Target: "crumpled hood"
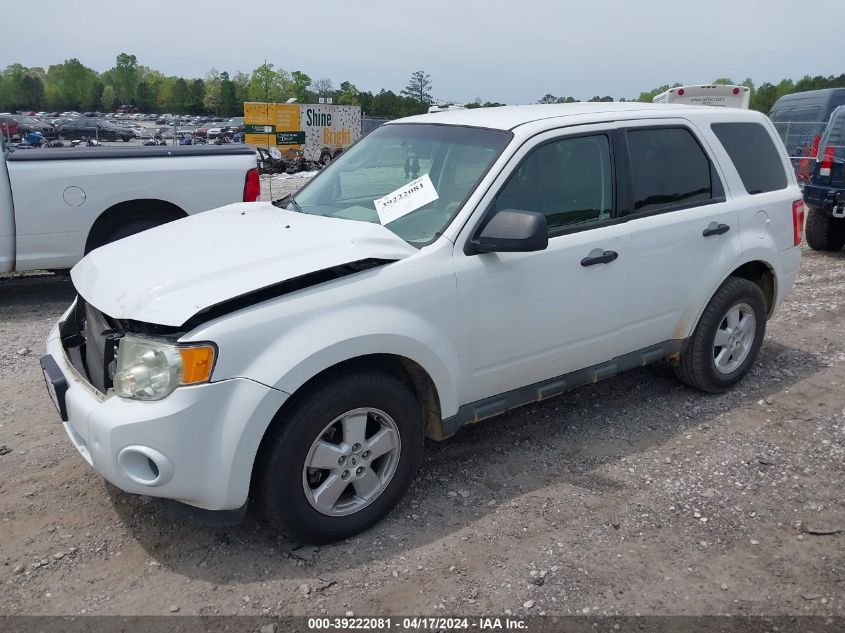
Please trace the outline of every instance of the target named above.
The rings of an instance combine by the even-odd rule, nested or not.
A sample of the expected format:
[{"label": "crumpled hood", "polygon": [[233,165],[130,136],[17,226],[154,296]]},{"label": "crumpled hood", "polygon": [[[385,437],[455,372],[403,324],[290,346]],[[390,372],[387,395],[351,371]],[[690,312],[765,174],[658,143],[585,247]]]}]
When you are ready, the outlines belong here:
[{"label": "crumpled hood", "polygon": [[87,302],[111,317],[169,326],[180,326],[198,312],[232,298],[298,277],[340,265],[371,258],[391,260],[403,259],[418,251],[389,230],[378,224],[310,215],[280,209],[268,203],[237,203],[170,223],[102,247],[90,253],[72,269],[71,276],[76,290]]}]

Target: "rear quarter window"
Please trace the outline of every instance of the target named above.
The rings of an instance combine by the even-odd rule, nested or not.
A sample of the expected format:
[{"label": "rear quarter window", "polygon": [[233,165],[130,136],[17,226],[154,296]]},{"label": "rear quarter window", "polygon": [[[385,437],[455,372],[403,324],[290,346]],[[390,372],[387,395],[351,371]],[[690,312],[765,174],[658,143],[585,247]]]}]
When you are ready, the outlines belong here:
[{"label": "rear quarter window", "polygon": [[786,173],[779,153],[767,129],[760,123],[728,122],[726,123],[712,123],[711,128],[731,159],[740,177],[747,192],[751,195],[785,189],[788,184]]}]

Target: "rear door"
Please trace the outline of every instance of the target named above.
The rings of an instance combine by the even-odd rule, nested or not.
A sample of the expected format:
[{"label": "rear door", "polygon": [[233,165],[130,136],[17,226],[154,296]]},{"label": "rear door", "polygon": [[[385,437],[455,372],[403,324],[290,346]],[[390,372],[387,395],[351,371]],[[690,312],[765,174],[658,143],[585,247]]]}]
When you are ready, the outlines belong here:
[{"label": "rear door", "polygon": [[732,202],[726,199],[723,178],[703,138],[689,122],[684,120],[650,121],[625,125],[621,130],[622,153],[627,160],[627,176],[630,184],[629,197],[625,202],[631,241],[630,254],[626,261],[628,272],[625,324],[622,337],[631,351],[662,342],[685,338],[693,328],[699,312],[726,269],[741,256],[737,210]]}]

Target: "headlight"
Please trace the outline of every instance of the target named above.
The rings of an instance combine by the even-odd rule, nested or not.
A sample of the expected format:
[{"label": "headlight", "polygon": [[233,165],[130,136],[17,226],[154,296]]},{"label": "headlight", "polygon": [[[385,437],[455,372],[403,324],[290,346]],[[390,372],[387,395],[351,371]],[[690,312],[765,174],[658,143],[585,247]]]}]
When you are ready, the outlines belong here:
[{"label": "headlight", "polygon": [[127,335],[120,340],[117,356],[117,365],[113,381],[114,392],[120,397],[144,400],[158,400],[167,396],[180,385],[194,384],[208,381],[214,364],[215,348],[211,345],[180,345],[152,338]]}]

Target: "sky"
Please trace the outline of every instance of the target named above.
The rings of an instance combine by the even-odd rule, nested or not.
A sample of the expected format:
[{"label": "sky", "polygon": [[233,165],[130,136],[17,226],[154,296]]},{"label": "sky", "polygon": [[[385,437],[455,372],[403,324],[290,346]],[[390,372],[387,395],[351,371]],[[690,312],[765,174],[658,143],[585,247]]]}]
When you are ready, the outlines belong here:
[{"label": "sky", "polygon": [[428,0],[413,3],[400,0],[312,0],[306,1],[146,0],[142,3],[87,0],[70,9],[66,0],[43,0],[38,3],[37,37],[29,27],[24,3],[6,7],[3,18],[12,20],[16,5],[23,12],[15,28],[4,28],[0,43],[0,69],[12,63],[45,67],[74,57],[100,72],[111,67],[120,51],[137,55],[139,63],[172,75],[203,78],[209,69],[250,72],[266,60],[287,71],[302,70],[313,79],[330,78],[336,87],[348,80],[362,90],[403,89],[413,71],[424,70],[432,77],[431,95],[443,101],[498,101],[510,104],[535,102],[547,93],[584,99],[597,95],[630,98],[665,83],[705,84],[721,76],[740,82],[750,76],[756,83],[812,75],[837,75],[845,71],[844,1],[820,0],[807,9],[793,0],[709,0],[702,2],[651,0],[557,2],[553,0]]}]

